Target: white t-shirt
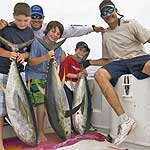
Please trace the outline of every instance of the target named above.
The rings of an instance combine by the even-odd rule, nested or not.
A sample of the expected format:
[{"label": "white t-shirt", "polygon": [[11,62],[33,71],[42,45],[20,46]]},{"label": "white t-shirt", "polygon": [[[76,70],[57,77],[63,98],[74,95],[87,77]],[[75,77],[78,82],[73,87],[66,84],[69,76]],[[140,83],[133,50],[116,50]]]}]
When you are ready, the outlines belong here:
[{"label": "white t-shirt", "polygon": [[143,44],[149,40],[150,40],[150,30],[144,28],[135,20],[125,20],[121,19],[120,22],[120,26],[118,26],[113,30],[108,29],[105,33],[102,33],[102,57],[110,58],[114,60],[117,59],[123,59],[132,58],[138,56],[145,55],[146,53]]},{"label": "white t-shirt", "polygon": [[43,23],[41,28],[38,30],[32,30],[34,31],[34,35],[41,38],[46,35],[44,33],[44,32],[46,28],[47,24],[48,23]]},{"label": "white t-shirt", "polygon": [[[77,37],[88,34],[89,33],[93,32],[93,30],[92,26],[82,25],[64,25],[64,31],[62,37],[63,38]],[[44,36],[44,33],[43,32],[45,31],[47,24],[48,23],[43,23],[42,28],[40,30],[34,31],[35,36],[42,37]]]}]

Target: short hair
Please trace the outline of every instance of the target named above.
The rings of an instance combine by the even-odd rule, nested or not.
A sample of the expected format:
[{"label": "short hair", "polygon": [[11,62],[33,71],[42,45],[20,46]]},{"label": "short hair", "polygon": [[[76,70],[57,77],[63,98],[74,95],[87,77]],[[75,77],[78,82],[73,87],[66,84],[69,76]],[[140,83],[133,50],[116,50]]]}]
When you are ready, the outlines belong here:
[{"label": "short hair", "polygon": [[30,9],[31,10],[29,5],[26,3],[20,3],[22,2],[18,3],[14,6],[14,11],[13,15],[16,16],[21,15],[25,15],[26,17],[30,16],[30,11],[31,13]]},{"label": "short hair", "polygon": [[90,48],[88,47],[87,43],[83,42],[85,41],[81,41],[77,43],[76,46],[75,50],[79,48],[79,49],[82,48],[80,49],[84,48],[87,52],[90,52]]},{"label": "short hair", "polygon": [[60,38],[62,36],[64,29],[63,25],[59,22],[57,21],[50,21],[47,26],[44,32],[44,33],[46,36],[48,32],[53,28],[54,28],[58,27],[60,31],[61,35],[60,33]]}]

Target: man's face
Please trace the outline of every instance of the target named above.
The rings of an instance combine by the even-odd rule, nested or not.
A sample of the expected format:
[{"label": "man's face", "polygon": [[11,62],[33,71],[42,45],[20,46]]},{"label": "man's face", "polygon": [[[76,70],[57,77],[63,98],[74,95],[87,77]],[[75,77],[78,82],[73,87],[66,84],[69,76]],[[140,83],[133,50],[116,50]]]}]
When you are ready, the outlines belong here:
[{"label": "man's face", "polygon": [[101,16],[103,20],[104,19],[105,22],[109,25],[115,23],[116,23],[116,20],[118,23],[117,12],[116,14],[116,9],[109,6],[107,6],[103,8],[101,12]]},{"label": "man's face", "polygon": [[30,23],[32,28],[34,29],[32,30],[39,30],[42,26],[44,18],[44,17],[38,14],[33,14],[32,16],[31,14],[31,19]]},{"label": "man's face", "polygon": [[16,16],[15,14],[14,18],[16,26],[20,29],[24,29],[28,27],[30,23],[30,17],[26,17],[25,15],[18,15]]},{"label": "man's face", "polygon": [[55,42],[60,38],[61,34],[61,33],[58,27],[50,29],[46,36],[50,41]]}]

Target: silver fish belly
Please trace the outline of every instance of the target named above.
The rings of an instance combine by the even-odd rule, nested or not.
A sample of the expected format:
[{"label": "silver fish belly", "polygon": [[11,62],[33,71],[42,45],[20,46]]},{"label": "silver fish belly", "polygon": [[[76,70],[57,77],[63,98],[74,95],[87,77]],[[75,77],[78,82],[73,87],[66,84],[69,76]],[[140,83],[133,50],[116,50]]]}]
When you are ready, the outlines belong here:
[{"label": "silver fish belly", "polygon": [[29,104],[28,97],[25,85],[24,84],[20,75],[15,61],[12,61],[9,72],[8,77],[7,83],[5,91],[6,107],[10,122],[17,136],[25,143],[31,146],[36,146],[37,144],[37,131],[35,121],[35,119],[32,106]]},{"label": "silver fish belly", "polygon": [[90,127],[91,115],[92,108],[91,107],[91,98],[90,91],[88,85],[88,83],[86,77],[82,77],[77,83],[75,87],[72,108],[74,108],[79,105],[81,104],[81,106],[78,111],[75,112],[72,116],[73,125],[76,132],[80,134],[84,134],[89,128]]},{"label": "silver fish belly", "polygon": [[54,65],[52,60],[50,60],[49,64],[49,68],[47,76],[47,80],[45,92],[45,99],[46,107],[48,115],[49,120],[53,128],[58,136],[63,139],[67,139],[70,138],[71,134],[71,124],[70,117],[66,118],[65,117],[65,110],[69,110],[69,106],[67,98],[62,84],[58,75],[58,73],[55,66]]}]

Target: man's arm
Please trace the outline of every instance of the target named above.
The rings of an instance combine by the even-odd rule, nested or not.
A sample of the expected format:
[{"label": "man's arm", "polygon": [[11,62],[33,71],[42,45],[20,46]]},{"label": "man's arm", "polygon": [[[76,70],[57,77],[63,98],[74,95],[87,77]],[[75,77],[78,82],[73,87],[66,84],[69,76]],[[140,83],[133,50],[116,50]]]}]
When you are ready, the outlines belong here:
[{"label": "man's arm", "polygon": [[99,58],[101,59],[91,60],[90,59],[90,64],[94,66],[103,66],[111,62],[113,60],[111,60],[107,58]]},{"label": "man's arm", "polygon": [[[84,25],[66,25],[68,26],[64,26],[64,31],[62,37],[63,38],[77,37],[82,36],[88,34],[92,32],[104,32],[105,30],[104,28],[100,26],[98,27],[97,27],[94,25],[90,26]],[[2,19],[0,21],[0,30],[5,28],[5,27],[9,25],[9,24],[6,20]]]},{"label": "man's arm", "polygon": [[90,26],[84,25],[69,25],[65,26],[64,24],[64,31],[62,37],[62,38],[77,37],[82,36],[88,34],[92,32],[103,32],[106,30],[102,27],[97,27],[94,25]]},{"label": "man's arm", "polygon": [[4,28],[9,25],[9,24],[6,20],[2,19],[0,21],[0,30]]},{"label": "man's arm", "polygon": [[84,68],[86,68],[91,65],[94,66],[103,66],[111,62],[112,62],[112,60],[107,58],[99,58],[101,59],[89,60],[85,60],[81,61],[81,65],[82,64]]}]

